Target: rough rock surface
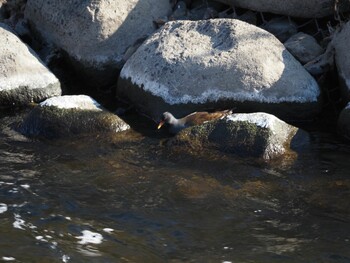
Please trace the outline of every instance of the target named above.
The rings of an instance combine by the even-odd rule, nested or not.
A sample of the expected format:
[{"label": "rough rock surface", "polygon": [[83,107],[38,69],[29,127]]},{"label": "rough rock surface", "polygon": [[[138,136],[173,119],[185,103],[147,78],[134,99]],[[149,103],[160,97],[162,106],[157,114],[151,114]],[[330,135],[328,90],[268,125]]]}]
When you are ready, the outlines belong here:
[{"label": "rough rock surface", "polygon": [[38,102],[50,97],[60,95],[61,91],[59,80],[54,76],[39,58],[32,49],[22,42],[11,30],[7,25],[0,23],[0,107],[21,106],[33,102]]},{"label": "rough rock surface", "polygon": [[299,32],[288,39],[284,44],[288,51],[303,64],[307,63],[314,59],[318,56],[322,54],[324,50],[322,48],[317,42],[315,38],[309,35],[302,32]]},{"label": "rough rock surface", "polygon": [[349,50],[350,36],[350,22],[348,22],[342,27],[340,32],[336,34],[332,42],[335,50],[335,60],[338,71],[338,73],[342,90],[343,97],[348,101],[350,101],[350,54]]},{"label": "rough rock surface", "polygon": [[94,100],[90,97],[85,95],[74,95],[72,96],[61,96],[48,99],[36,106],[24,119],[18,129],[21,133],[27,136],[32,137],[61,138],[80,134],[104,132],[110,132],[114,133],[126,130],[131,127],[117,116],[105,110]]},{"label": "rough rock surface", "polygon": [[299,129],[284,122],[272,115],[264,113],[252,113],[250,114],[235,114],[229,115],[222,119],[208,122],[201,125],[189,127],[183,130],[170,140],[169,144],[172,146],[186,146],[197,150],[206,147],[212,147],[227,152],[237,154],[241,156],[256,157],[260,157],[264,159],[272,159],[288,152],[291,140]]},{"label": "rough rock surface", "polygon": [[104,86],[116,80],[118,75],[118,70],[122,67],[124,54],[130,46],[134,45],[138,41],[146,37],[156,29],[152,20],[167,15],[171,9],[169,0],[129,0],[131,1],[118,0],[112,1],[108,0],[94,1],[90,0],[86,1],[68,1],[53,0],[49,1],[41,0],[28,0],[25,12],[25,16],[36,30],[46,40],[53,43],[66,52],[78,70],[83,72],[87,78],[87,84]]},{"label": "rough rock surface", "polygon": [[347,104],[347,105],[342,111],[339,116],[338,123],[338,131],[340,135],[341,135],[348,140],[350,140],[350,103]]},{"label": "rough rock surface", "polygon": [[160,117],[163,112],[170,111],[176,116],[180,116],[204,109],[235,108],[239,111],[262,111],[272,113],[279,117],[298,119],[309,118],[318,113],[320,105],[320,90],[315,80],[273,35],[259,28],[241,21],[232,19],[216,19],[201,21],[181,21],[169,22],[160,30],[147,39],[127,62],[121,72],[117,90],[118,95],[128,99],[147,114],[156,119]]},{"label": "rough rock surface", "polygon": [[[257,0],[217,0],[219,1],[233,6],[240,7],[256,11],[273,13],[278,14],[290,16],[309,18],[320,17],[328,16],[333,14],[334,8],[334,0],[263,0],[265,1]],[[341,0],[341,9],[348,9],[348,4],[345,0]]]}]

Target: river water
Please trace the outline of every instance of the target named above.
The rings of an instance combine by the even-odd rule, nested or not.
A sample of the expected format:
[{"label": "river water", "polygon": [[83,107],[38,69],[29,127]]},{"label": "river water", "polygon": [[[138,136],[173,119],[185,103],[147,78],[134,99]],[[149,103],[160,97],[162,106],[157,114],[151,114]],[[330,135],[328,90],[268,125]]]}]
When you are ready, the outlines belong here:
[{"label": "river water", "polygon": [[155,129],[155,125],[147,122],[133,130],[113,136],[98,135],[51,141],[26,138],[15,132],[11,127],[20,114],[8,112],[0,114],[0,260],[14,262],[257,262],[350,262],[350,147],[339,140],[332,133],[311,131],[309,143],[298,147],[298,158],[271,163],[266,163],[213,152],[204,153],[198,156],[176,152],[166,146],[166,136]]}]

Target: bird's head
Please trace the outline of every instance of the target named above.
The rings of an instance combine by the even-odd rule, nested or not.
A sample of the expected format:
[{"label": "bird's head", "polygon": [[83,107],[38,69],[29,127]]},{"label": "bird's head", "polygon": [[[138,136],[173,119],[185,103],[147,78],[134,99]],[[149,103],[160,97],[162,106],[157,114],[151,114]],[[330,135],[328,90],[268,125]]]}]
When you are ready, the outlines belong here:
[{"label": "bird's head", "polygon": [[162,115],[161,119],[158,125],[158,129],[159,129],[166,123],[171,123],[172,119],[174,119],[174,116],[169,112],[164,112]]}]

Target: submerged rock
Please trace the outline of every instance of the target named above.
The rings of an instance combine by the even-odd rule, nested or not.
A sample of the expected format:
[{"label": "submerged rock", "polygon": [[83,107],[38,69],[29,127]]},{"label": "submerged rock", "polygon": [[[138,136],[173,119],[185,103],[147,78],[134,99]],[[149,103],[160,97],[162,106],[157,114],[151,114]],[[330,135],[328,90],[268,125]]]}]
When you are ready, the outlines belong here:
[{"label": "submerged rock", "polygon": [[285,46],[291,54],[303,64],[305,64],[309,62],[317,57],[322,54],[324,50],[322,48],[317,42],[315,38],[309,35],[302,32],[299,32],[288,39],[284,44]]},{"label": "submerged rock", "polygon": [[[326,16],[333,15],[334,11],[334,0],[263,0],[265,1],[257,0],[216,0],[236,7],[240,7],[255,11],[266,12],[284,15],[291,16],[309,18],[313,18],[322,17]],[[349,3],[345,0],[339,0],[340,10],[349,10]]]},{"label": "submerged rock", "polygon": [[124,54],[128,48],[132,46],[141,39],[143,39],[156,30],[153,20],[168,15],[171,10],[170,2],[167,0],[131,0],[127,1],[121,0],[110,1],[106,0],[96,1],[67,1],[53,0],[49,1],[41,0],[28,0],[25,12],[25,16],[30,22],[33,27],[46,41],[51,42],[64,51],[69,57],[78,71],[84,74],[87,80],[87,83],[96,86],[103,86],[114,82],[118,76],[118,69],[120,70],[124,62]]},{"label": "submerged rock", "polygon": [[350,101],[350,54],[349,50],[350,30],[350,22],[347,22],[334,37],[332,43],[334,47],[335,51],[335,60],[339,77],[340,83],[342,90],[342,94],[345,100]]},{"label": "submerged rock", "polygon": [[195,111],[209,109],[236,108],[240,111],[262,111],[272,113],[280,117],[299,119],[311,118],[320,111],[320,90],[315,80],[272,34],[257,27],[235,19],[216,19],[201,21],[181,21],[169,22],[162,28],[145,41],[123,67],[118,84],[117,94],[127,99],[156,120],[163,112],[168,111],[179,117]]},{"label": "submerged rock", "polygon": [[20,106],[28,104],[32,102],[39,102],[47,98],[61,94],[61,89],[59,80],[54,76],[30,47],[23,43],[7,25],[0,23],[0,103],[0,107],[5,107]]},{"label": "submerged rock", "polygon": [[19,127],[19,131],[26,136],[33,137],[59,138],[81,134],[107,132],[118,132],[126,130],[130,128],[128,124],[127,124],[117,116],[103,109],[99,103],[98,103],[90,97],[85,95],[76,95],[72,96],[63,96],[50,98],[41,103],[32,110],[24,119]]},{"label": "submerged rock", "polygon": [[345,138],[350,141],[350,102],[349,102],[346,107],[342,110],[339,116],[338,123],[338,133]]},{"label": "submerged rock", "polygon": [[267,160],[275,158],[289,152],[290,142],[299,129],[284,122],[272,115],[264,113],[252,113],[250,114],[231,114],[222,119],[208,122],[201,125],[190,127],[183,130],[168,142],[172,146],[184,146],[192,149],[199,150],[203,148],[214,148],[222,151],[236,154],[240,156],[251,157],[260,157]]}]

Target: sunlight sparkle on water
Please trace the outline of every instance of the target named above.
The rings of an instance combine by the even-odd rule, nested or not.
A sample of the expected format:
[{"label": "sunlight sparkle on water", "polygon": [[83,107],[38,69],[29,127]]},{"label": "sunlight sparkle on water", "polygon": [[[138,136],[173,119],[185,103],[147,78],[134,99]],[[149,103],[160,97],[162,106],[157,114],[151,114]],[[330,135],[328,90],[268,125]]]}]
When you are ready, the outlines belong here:
[{"label": "sunlight sparkle on water", "polygon": [[6,212],[8,209],[7,205],[3,203],[0,203],[0,214]]},{"label": "sunlight sparkle on water", "polygon": [[5,261],[13,261],[16,259],[13,257],[4,257],[6,256],[2,257],[2,260]]},{"label": "sunlight sparkle on water", "polygon": [[80,244],[86,244],[90,243],[94,244],[98,244],[102,243],[103,238],[101,234],[89,231],[90,230],[83,230],[82,233],[84,235],[76,237],[77,239],[81,239],[81,240],[77,242]]}]

